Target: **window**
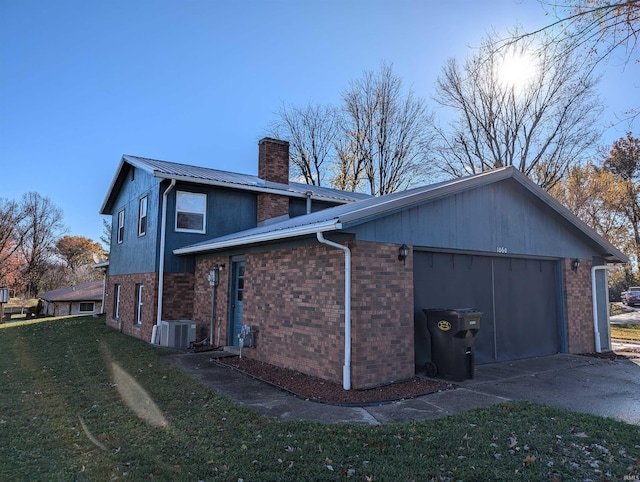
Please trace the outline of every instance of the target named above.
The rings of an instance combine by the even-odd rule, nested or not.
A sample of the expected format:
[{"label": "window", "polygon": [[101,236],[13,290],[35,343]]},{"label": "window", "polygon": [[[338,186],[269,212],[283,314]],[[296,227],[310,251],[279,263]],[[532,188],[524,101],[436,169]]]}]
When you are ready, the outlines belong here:
[{"label": "window", "polygon": [[123,242],[124,234],[124,215],[125,213],[123,209],[122,211],[118,212],[117,234],[117,243],[120,244]]},{"label": "window", "polygon": [[120,293],[120,285],[115,283],[114,288],[114,302],[113,317],[115,320],[119,319],[119,315]]},{"label": "window", "polygon": [[141,326],[142,322],[142,317],[143,311],[142,313],[143,303],[143,284],[136,284],[136,301],[135,314],[136,312],[135,321],[135,325]]},{"label": "window", "polygon": [[141,198],[139,204],[139,211],[138,232],[138,236],[142,236],[146,234],[147,217],[147,204],[148,206],[147,195],[146,197]]},{"label": "window", "polygon": [[203,233],[205,232],[206,202],[206,194],[202,194],[178,191],[176,192],[176,231]]},{"label": "window", "polygon": [[94,303],[92,302],[81,302],[79,305],[79,312],[82,313],[90,313],[94,312]]}]

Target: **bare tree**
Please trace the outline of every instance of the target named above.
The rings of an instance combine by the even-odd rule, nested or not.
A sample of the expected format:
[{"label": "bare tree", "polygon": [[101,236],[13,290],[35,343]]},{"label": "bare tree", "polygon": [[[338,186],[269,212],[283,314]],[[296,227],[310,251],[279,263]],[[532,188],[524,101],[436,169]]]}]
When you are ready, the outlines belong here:
[{"label": "bare tree", "polygon": [[24,276],[29,292],[36,296],[39,289],[39,283],[47,269],[57,239],[65,228],[62,221],[62,211],[52,203],[50,199],[35,192],[30,192],[23,195],[20,204],[25,216],[18,225],[17,229],[22,240],[20,248],[25,260]]},{"label": "bare tree", "polygon": [[16,265],[13,259],[22,242],[21,234],[16,227],[24,220],[25,214],[19,204],[14,201],[0,198],[0,285],[7,283],[9,274],[15,269]]},{"label": "bare tree", "polygon": [[404,94],[401,77],[393,73],[392,65],[382,64],[378,71],[366,71],[360,79],[353,81],[343,94],[344,127],[346,131],[346,139],[342,143],[339,160],[349,166],[341,166],[338,170],[342,174],[349,173],[354,177],[348,183],[355,188],[359,186],[363,175],[370,194],[375,195],[388,194],[405,188],[422,175],[427,157],[426,152],[430,120],[425,101],[415,96],[411,90]]},{"label": "bare tree", "polygon": [[[602,109],[595,90],[597,80],[583,69],[584,64],[573,56],[557,56],[557,45],[550,41],[542,48],[533,48],[532,41],[518,43],[501,49],[496,49],[497,38],[489,35],[483,42],[478,52],[466,61],[462,68],[454,58],[448,61],[437,81],[435,101],[453,110],[454,119],[448,128],[437,127],[439,142],[435,144],[435,163],[445,172],[456,177],[507,166],[514,166],[538,183],[543,188],[550,189],[562,178],[568,167],[587,159],[598,141],[597,118]],[[508,71],[515,68],[520,70],[514,73]]]},{"label": "bare tree", "polygon": [[293,176],[302,178],[306,184],[322,186],[326,170],[334,155],[334,145],[338,131],[339,120],[336,111],[333,107],[308,103],[303,107],[282,105],[277,114],[278,118],[271,126],[272,132],[275,136],[289,140],[290,146],[290,163]]},{"label": "bare tree", "polygon": [[400,77],[394,74],[391,66],[383,64],[378,72],[366,71],[362,78],[352,82],[342,95],[342,104],[339,108],[309,104],[303,107],[283,106],[277,113],[278,119],[271,124],[271,133],[290,142],[290,157],[292,173],[309,184],[323,185],[327,180],[332,187],[350,191],[367,191],[374,195],[383,195],[402,189],[424,177],[427,155],[428,132],[430,120],[425,101],[417,97],[410,91],[404,92]]},{"label": "bare tree", "polygon": [[504,46],[541,34],[550,35],[553,41],[562,45],[561,51],[564,55],[577,52],[586,54],[595,65],[612,56],[618,50],[627,62],[632,60],[637,48],[640,35],[640,0],[539,0],[543,7],[555,20],[542,28],[526,33],[517,33],[504,41]]}]

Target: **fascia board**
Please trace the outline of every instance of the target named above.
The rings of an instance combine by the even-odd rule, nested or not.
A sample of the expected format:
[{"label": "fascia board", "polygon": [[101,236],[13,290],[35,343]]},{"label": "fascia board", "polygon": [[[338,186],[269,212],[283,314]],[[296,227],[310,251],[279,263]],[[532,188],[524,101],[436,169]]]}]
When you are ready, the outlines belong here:
[{"label": "fascia board", "polygon": [[107,208],[110,203],[115,188],[121,176],[125,164],[129,164],[150,174],[155,175],[154,171],[149,168],[149,166],[139,162],[127,155],[123,155],[113,178],[101,207],[99,213],[103,215],[108,215]]},{"label": "fascia board", "polygon": [[256,244],[307,235],[341,229],[342,227],[336,218],[325,222],[266,232],[248,236],[230,239],[219,242],[212,243],[176,249],[172,252],[176,255],[181,255],[194,254],[252,244]]}]

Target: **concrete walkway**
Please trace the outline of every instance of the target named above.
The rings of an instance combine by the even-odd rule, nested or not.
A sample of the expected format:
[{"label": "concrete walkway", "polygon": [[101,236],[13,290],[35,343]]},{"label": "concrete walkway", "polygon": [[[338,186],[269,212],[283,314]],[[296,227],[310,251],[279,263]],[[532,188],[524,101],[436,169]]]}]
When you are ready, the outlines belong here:
[{"label": "concrete walkway", "polygon": [[266,383],[259,381],[229,368],[220,366],[211,361],[211,353],[171,355],[167,360],[195,378],[235,401],[263,414],[284,420],[302,420],[326,423],[364,423],[373,425],[406,422],[437,418],[467,410],[489,406],[509,400],[528,400],[576,411],[616,418],[640,426],[640,359],[612,361],[583,356],[565,354],[477,366],[475,378],[457,384],[459,388],[377,406],[359,407],[339,406],[302,400]]},{"label": "concrete walkway", "polygon": [[630,310],[629,312],[613,316],[610,317],[610,324],[619,324],[623,323],[628,324],[640,324],[640,307],[628,307],[624,307]]}]

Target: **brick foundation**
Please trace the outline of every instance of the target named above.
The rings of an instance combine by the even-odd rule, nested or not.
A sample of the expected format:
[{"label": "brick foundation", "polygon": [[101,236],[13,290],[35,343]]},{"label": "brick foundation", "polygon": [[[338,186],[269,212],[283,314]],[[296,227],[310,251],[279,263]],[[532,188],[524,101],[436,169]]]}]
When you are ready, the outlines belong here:
[{"label": "brick foundation", "polygon": [[568,353],[580,353],[593,352],[595,343],[593,325],[592,295],[591,278],[590,274],[592,265],[591,260],[580,260],[580,267],[575,271],[571,271],[571,259],[565,259],[563,265],[563,277],[565,297],[565,308],[567,328]]}]

